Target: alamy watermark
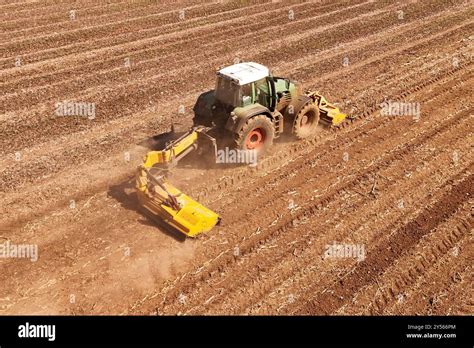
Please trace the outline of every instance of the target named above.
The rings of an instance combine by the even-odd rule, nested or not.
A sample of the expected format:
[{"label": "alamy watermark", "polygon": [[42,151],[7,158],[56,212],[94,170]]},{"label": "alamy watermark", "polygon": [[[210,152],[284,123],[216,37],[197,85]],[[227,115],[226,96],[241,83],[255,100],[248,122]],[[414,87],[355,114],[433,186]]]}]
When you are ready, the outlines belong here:
[{"label": "alamy watermark", "polygon": [[56,325],[43,325],[31,324],[27,321],[25,324],[18,327],[18,338],[46,338],[49,342],[55,341],[56,335]]},{"label": "alamy watermark", "polygon": [[420,102],[404,102],[388,100],[380,104],[381,110],[381,116],[412,116],[416,120],[420,120],[421,111]]},{"label": "alamy watermark", "polygon": [[0,258],[21,258],[30,259],[31,262],[36,262],[38,259],[38,245],[34,244],[13,244],[9,242],[11,241],[7,241],[0,245]]},{"label": "alamy watermark", "polygon": [[85,102],[62,101],[55,104],[55,112],[56,116],[77,116],[86,117],[89,119],[94,119],[96,115],[96,107],[95,103]]},{"label": "alamy watermark", "polygon": [[251,166],[256,166],[257,162],[257,150],[248,150],[232,149],[227,147],[217,151],[216,163],[237,164],[248,164]]},{"label": "alamy watermark", "polygon": [[348,244],[337,244],[335,241],[333,244],[329,244],[325,246],[324,258],[354,258],[362,262],[365,258],[365,249],[364,245]]}]

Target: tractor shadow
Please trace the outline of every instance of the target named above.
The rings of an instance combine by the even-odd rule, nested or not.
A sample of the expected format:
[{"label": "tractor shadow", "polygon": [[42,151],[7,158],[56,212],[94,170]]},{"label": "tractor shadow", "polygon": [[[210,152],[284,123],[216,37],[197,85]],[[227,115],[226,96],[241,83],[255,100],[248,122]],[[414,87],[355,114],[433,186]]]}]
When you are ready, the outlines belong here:
[{"label": "tractor shadow", "polygon": [[167,225],[139,205],[138,199],[135,193],[134,181],[134,177],[132,177],[119,184],[110,186],[106,195],[116,200],[124,209],[136,212],[143,217],[137,220],[137,222],[145,226],[151,226],[157,228],[166,235],[180,242],[184,242],[186,240],[186,236],[172,227]]},{"label": "tractor shadow", "polygon": [[170,130],[170,131],[151,136],[138,143],[138,144],[151,150],[157,150],[165,148],[168,143],[177,139],[187,132],[175,132],[174,130]]}]

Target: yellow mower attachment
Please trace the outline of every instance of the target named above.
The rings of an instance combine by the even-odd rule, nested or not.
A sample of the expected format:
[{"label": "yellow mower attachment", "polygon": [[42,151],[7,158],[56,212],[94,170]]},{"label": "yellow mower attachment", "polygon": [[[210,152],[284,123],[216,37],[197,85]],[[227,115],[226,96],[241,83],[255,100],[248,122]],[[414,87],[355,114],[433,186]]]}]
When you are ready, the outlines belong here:
[{"label": "yellow mower attachment", "polygon": [[319,108],[321,114],[321,118],[329,122],[333,125],[336,126],[343,122],[346,119],[347,115],[341,112],[338,107],[333,104],[329,103],[322,95],[317,92],[308,92],[307,95],[311,97]]},{"label": "yellow mower attachment", "polygon": [[[188,153],[192,149],[197,147],[198,131],[193,130],[171,144],[165,150],[157,151],[152,151],[147,154],[144,159],[144,163],[138,167],[136,182],[137,194],[139,202],[143,207],[157,217],[164,223],[189,237],[194,237],[203,232],[207,232],[220,222],[219,215],[194,200],[166,181],[165,176],[158,165],[167,164],[172,162],[174,158],[178,158],[182,155]],[[158,175],[153,175],[152,171],[158,171]]]}]

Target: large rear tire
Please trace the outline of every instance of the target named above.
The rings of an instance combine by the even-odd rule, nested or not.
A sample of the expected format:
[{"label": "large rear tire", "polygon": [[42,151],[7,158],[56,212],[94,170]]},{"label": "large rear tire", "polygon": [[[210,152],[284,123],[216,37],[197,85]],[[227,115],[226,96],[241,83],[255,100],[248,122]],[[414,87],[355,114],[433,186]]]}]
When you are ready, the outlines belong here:
[{"label": "large rear tire", "polygon": [[272,122],[266,115],[257,115],[247,120],[245,124],[236,136],[235,142],[237,149],[244,150],[253,150],[257,151],[257,155],[263,155],[273,143],[274,135],[274,127]]},{"label": "large rear tire", "polygon": [[299,139],[306,139],[314,137],[318,133],[319,129],[319,123],[320,115],[318,106],[312,103],[308,103],[299,111],[294,120],[292,133]]}]

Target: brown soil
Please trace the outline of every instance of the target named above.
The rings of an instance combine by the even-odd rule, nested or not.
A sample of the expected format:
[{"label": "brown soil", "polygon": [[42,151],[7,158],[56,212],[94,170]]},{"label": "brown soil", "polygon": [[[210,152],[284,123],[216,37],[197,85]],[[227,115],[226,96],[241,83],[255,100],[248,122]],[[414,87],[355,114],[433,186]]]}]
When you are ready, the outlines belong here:
[{"label": "brown soil", "polygon": [[[69,2],[2,3],[0,45],[1,88],[0,103],[0,242],[39,245],[39,260],[0,258],[0,314],[473,314],[472,293],[472,194],[473,190],[472,91],[474,87],[472,60],[473,2],[437,0],[425,1],[226,1],[203,5],[193,0],[169,1],[103,2],[84,0]],[[185,192],[219,213],[224,222],[202,238],[182,240],[161,230],[140,212],[134,193],[133,172],[149,148],[149,137],[167,131],[172,121],[183,131],[191,124],[193,103],[198,94],[213,87],[215,69],[234,63],[235,59],[260,62],[270,67],[275,75],[291,77],[310,89],[317,90],[355,118],[342,128],[322,131],[315,140],[300,142],[278,141],[256,168],[244,167],[203,169],[197,159],[174,171],[172,181]],[[96,103],[96,118],[54,116],[55,103],[68,100]],[[380,105],[385,100],[420,103],[421,113],[419,121],[410,116],[381,116]],[[336,244],[364,246],[365,258],[325,258],[326,246]],[[185,106],[185,115],[178,114],[179,105]]]}]

